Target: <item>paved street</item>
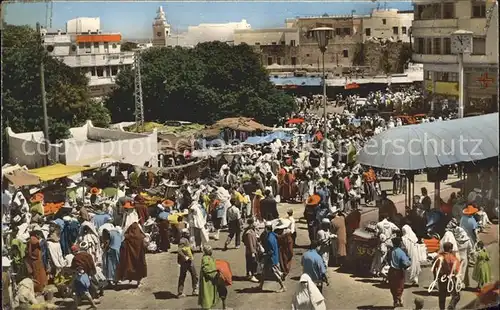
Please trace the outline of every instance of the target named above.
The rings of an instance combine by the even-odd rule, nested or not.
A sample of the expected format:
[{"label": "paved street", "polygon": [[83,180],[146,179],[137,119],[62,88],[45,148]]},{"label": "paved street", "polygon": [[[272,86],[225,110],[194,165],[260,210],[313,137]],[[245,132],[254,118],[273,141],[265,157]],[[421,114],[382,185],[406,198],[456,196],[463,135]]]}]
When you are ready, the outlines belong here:
[{"label": "paved street", "polygon": [[[182,299],[176,299],[177,287],[177,281],[179,272],[176,260],[176,245],[169,253],[153,254],[147,255],[148,275],[139,289],[130,288],[123,284],[118,291],[107,290],[101,301],[99,309],[192,309],[197,307],[197,297],[189,296]],[[301,273],[300,258],[308,243],[306,225],[301,221],[298,225],[298,248],[296,249],[291,273],[286,282],[287,292],[279,294],[274,292],[279,286],[275,283],[266,283],[264,288],[270,292],[257,292],[253,289],[256,285],[245,280],[244,248],[237,249],[231,249],[226,252],[221,251],[226,235],[224,232],[220,241],[212,241],[212,246],[216,249],[213,257],[229,260],[234,276],[233,286],[229,290],[227,307],[236,309],[289,309]],[[381,309],[391,307],[392,299],[388,288],[375,279],[356,278],[349,274],[339,273],[333,268],[329,268],[330,286],[325,288],[324,293],[328,309]],[[420,279],[421,286],[405,289],[403,301],[407,307],[411,307],[416,296],[424,297],[426,309],[437,307],[437,294],[429,296],[426,289],[432,281],[431,269],[427,266],[422,272]],[[293,208],[295,212],[295,217],[299,218],[303,210],[303,205],[281,204],[279,208],[280,214],[284,217],[288,208]],[[491,257],[491,262],[498,262],[498,243],[496,242],[488,247]],[[463,306],[474,298],[474,292],[463,292],[459,306]],[[498,231],[497,226],[488,228],[487,234],[491,240],[497,240]],[[499,271],[497,264],[491,263],[493,279],[498,279]],[[186,280],[185,294],[192,293],[189,275]],[[201,254],[195,254],[195,260],[198,271],[201,258]]]}]

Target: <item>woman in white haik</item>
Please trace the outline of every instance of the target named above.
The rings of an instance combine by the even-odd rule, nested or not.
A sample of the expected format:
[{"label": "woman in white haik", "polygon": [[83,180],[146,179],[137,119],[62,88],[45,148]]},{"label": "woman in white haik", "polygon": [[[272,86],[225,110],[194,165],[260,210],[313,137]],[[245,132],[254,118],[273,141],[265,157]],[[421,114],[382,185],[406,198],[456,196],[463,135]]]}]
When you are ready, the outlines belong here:
[{"label": "woman in white haik", "polygon": [[409,225],[404,225],[402,228],[402,242],[405,249],[408,255],[411,260],[411,267],[405,270],[406,282],[408,282],[418,286],[418,277],[421,271],[420,259],[417,245],[418,239],[417,237]]},{"label": "woman in white haik", "polygon": [[471,241],[467,233],[464,229],[460,227],[456,227],[453,232],[457,244],[458,250],[459,255],[461,260],[460,276],[463,283],[465,287],[469,287],[470,283],[469,274],[469,258],[474,250],[474,246]]},{"label": "woman in white haik", "polygon": [[305,273],[301,276],[298,289],[294,296],[292,304],[292,310],[326,310],[325,298],[316,286],[308,274]]}]

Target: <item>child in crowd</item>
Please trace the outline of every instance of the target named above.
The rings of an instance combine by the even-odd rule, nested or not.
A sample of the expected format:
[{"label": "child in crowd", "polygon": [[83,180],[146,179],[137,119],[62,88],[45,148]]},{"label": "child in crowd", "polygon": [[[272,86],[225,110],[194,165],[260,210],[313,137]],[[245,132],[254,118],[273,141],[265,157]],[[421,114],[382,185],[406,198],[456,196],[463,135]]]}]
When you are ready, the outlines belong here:
[{"label": "child in crowd", "polygon": [[489,257],[488,253],[484,247],[484,243],[482,241],[478,241],[476,247],[477,252],[476,257],[476,262],[474,268],[472,277],[478,284],[477,288],[478,290],[486,284],[490,282],[491,278],[491,270],[489,262]]},{"label": "child in crowd", "polygon": [[198,278],[195,267],[194,262],[194,258],[188,237],[184,232],[178,246],[178,263],[180,267],[180,271],[178,285],[178,298],[185,297],[185,295],[183,292],[185,279],[188,272],[190,273],[192,282],[193,295],[196,296],[197,294]]},{"label": "child in crowd", "polygon": [[80,265],[77,269],[77,273],[74,280],[75,293],[74,298],[75,306],[78,307],[81,302],[81,298],[84,297],[91,303],[91,309],[97,309],[96,303],[94,301],[90,293],[91,280],[84,270]]},{"label": "child in crowd", "polygon": [[480,206],[477,215],[479,219],[478,221],[479,227],[480,232],[483,232],[485,227],[488,225],[492,224],[487,214],[484,210],[484,206]]}]

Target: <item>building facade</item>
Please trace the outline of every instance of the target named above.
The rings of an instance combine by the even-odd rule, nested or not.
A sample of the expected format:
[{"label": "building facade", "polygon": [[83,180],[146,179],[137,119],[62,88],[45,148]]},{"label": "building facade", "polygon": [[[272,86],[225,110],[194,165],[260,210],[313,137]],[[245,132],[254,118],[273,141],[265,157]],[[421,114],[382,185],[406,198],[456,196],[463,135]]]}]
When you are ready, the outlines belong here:
[{"label": "building facade", "polygon": [[58,59],[68,66],[79,69],[86,74],[89,79],[89,87],[91,92],[91,96],[96,99],[100,99],[111,91],[115,85],[115,79],[118,72],[126,66],[132,65],[133,61],[133,52],[121,52],[121,40],[122,38],[120,33],[104,33],[101,31],[99,18],[77,18],[67,22],[66,31],[49,32],[45,29],[42,30],[43,39],[43,43],[49,55]]},{"label": "building facade", "polygon": [[392,10],[374,10],[371,15],[357,15],[333,16],[326,15],[310,17],[287,18],[284,28],[235,30],[234,37],[234,43],[239,45],[243,43],[254,46],[255,50],[261,53],[262,64],[273,72],[290,70],[319,71],[322,67],[322,55],[314,38],[311,34],[311,30],[318,27],[330,27],[334,29],[325,54],[325,66],[328,72],[339,76],[349,68],[360,66],[354,65],[356,56],[360,49],[360,45],[370,39],[390,39],[394,41],[409,42],[411,22],[414,14],[407,12],[400,12]]},{"label": "building facade", "polygon": [[463,55],[464,67],[464,94],[465,114],[478,111],[488,111],[496,108],[498,100],[498,7],[495,1],[466,0],[462,1],[442,1],[418,0],[414,2],[415,17],[412,25],[413,47],[413,60],[424,65],[424,79],[425,89],[428,93],[433,95],[433,107],[438,110],[440,102],[457,102],[459,94],[459,75],[458,56],[451,53],[451,40],[450,35],[457,30],[467,30],[473,32],[473,53]]},{"label": "building facade", "polygon": [[371,14],[363,18],[363,41],[365,42],[370,39],[376,38],[377,39],[390,39],[395,42],[399,41],[406,42],[410,42],[410,35],[412,23],[414,16],[413,12],[403,11],[399,11],[396,9],[388,9],[386,10],[373,10]]},{"label": "building facade", "polygon": [[153,46],[164,47],[168,45],[168,40],[171,34],[171,28],[167,21],[165,12],[163,10],[162,6],[160,6],[157,11],[157,15],[154,20],[152,27],[153,29],[153,38],[152,42]]}]

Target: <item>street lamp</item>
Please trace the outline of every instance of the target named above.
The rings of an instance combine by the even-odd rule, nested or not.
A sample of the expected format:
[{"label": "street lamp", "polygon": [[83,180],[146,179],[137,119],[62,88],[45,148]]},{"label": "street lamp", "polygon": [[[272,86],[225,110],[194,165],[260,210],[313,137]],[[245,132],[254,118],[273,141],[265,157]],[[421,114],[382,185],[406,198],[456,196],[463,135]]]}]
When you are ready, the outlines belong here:
[{"label": "street lamp", "polygon": [[326,107],[327,99],[326,86],[325,63],[325,54],[328,44],[329,39],[333,37],[333,33],[334,29],[329,27],[319,27],[311,30],[311,31],[315,38],[322,54],[322,66],[323,96],[324,127],[323,140],[324,149],[325,171],[325,175],[328,170],[327,137],[327,116]]},{"label": "street lamp", "polygon": [[465,98],[464,79],[464,75],[463,54],[469,54],[473,52],[473,32],[465,30],[457,30],[451,34],[451,51],[453,54],[457,54],[458,58],[459,72],[459,118],[464,118],[464,102]]}]

